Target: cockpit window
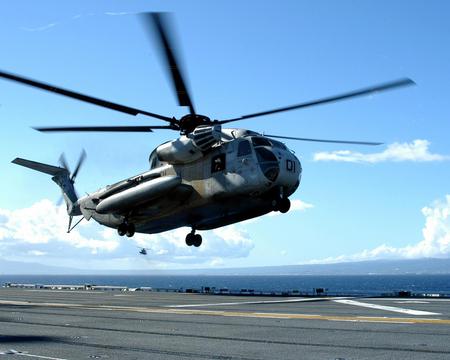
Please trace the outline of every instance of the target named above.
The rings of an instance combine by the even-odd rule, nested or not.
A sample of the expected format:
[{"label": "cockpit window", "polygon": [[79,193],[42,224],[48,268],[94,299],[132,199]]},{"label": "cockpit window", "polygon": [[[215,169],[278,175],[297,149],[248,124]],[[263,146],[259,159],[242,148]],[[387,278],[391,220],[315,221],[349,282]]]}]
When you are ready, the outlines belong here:
[{"label": "cockpit window", "polygon": [[271,143],[266,139],[262,137],[252,137],[252,142],[255,147],[258,146],[271,146]]},{"label": "cockpit window", "polygon": [[255,150],[258,160],[259,165],[266,178],[271,181],[275,181],[278,176],[279,172],[279,165],[276,157],[271,151],[264,147],[255,148]]},{"label": "cockpit window", "polygon": [[275,140],[271,140],[272,145],[276,148],[281,148],[279,149],[287,150],[287,148],[284,144],[280,142]]},{"label": "cockpit window", "polygon": [[251,148],[250,144],[248,140],[244,140],[240,142],[238,146],[238,151],[237,155],[238,157],[245,156],[251,154]]},{"label": "cockpit window", "polygon": [[259,162],[273,162],[277,163],[277,159],[275,155],[269,150],[265,148],[256,148],[255,151]]},{"label": "cockpit window", "polygon": [[157,167],[158,165],[158,159],[156,151],[153,151],[149,157],[150,169],[153,169]]}]

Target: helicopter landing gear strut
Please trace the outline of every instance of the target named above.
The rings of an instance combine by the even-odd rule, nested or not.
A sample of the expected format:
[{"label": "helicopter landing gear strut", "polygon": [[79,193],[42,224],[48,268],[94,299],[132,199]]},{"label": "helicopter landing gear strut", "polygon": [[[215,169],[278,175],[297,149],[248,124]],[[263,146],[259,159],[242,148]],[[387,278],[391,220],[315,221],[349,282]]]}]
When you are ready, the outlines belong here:
[{"label": "helicopter landing gear strut", "polygon": [[134,236],[135,232],[135,226],[133,223],[123,222],[124,223],[120,224],[117,230],[119,235],[122,236],[127,235],[125,236],[130,237]]},{"label": "helicopter landing gear strut", "polygon": [[289,210],[291,206],[291,202],[288,198],[284,196],[283,192],[283,188],[280,188],[280,194],[279,198],[272,200],[272,206],[274,210],[274,211],[278,211],[282,213],[287,213]]},{"label": "helicopter landing gear strut", "polygon": [[201,235],[197,234],[195,234],[195,230],[193,228],[191,232],[187,234],[185,241],[187,246],[192,246],[199,247],[202,243],[202,239]]}]

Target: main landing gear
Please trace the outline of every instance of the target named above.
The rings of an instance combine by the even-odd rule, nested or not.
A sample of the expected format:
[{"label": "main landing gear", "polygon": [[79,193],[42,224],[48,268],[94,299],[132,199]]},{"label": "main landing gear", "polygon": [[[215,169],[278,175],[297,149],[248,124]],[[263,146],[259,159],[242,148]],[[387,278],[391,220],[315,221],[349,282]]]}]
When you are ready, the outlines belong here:
[{"label": "main landing gear", "polygon": [[197,234],[195,234],[195,230],[193,228],[192,231],[188,234],[187,235],[185,241],[187,246],[192,246],[199,247],[202,243],[202,239],[201,235]]},{"label": "main landing gear", "polygon": [[120,224],[117,230],[119,235],[122,236],[127,235],[125,236],[130,237],[134,236],[135,232],[135,227],[133,223],[123,222],[125,223]]}]

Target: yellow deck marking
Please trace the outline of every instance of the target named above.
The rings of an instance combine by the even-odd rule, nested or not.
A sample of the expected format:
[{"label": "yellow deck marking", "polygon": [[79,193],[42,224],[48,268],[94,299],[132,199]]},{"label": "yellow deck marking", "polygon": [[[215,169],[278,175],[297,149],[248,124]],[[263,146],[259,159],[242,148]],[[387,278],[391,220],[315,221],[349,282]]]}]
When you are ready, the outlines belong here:
[{"label": "yellow deck marking", "polygon": [[135,312],[142,313],[167,314],[180,315],[200,315],[211,316],[234,317],[274,319],[322,320],[333,321],[358,322],[408,324],[425,324],[450,325],[450,319],[428,318],[393,317],[371,316],[326,315],[312,314],[286,313],[255,312],[233,311],[211,310],[170,308],[113,306],[105,305],[89,305],[65,303],[45,303],[21,301],[0,300],[0,304],[6,305],[50,307],[59,308],[71,308],[95,310]]}]

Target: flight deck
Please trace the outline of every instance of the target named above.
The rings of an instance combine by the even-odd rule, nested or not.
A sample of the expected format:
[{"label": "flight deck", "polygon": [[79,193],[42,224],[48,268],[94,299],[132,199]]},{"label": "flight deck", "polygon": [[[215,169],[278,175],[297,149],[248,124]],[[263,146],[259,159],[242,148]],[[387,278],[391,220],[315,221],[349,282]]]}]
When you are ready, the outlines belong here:
[{"label": "flight deck", "polygon": [[0,357],[9,358],[22,356],[39,359],[235,359],[243,360],[261,359],[450,359],[450,299],[422,298],[281,297],[227,296],[148,291],[136,292],[0,288]]}]

